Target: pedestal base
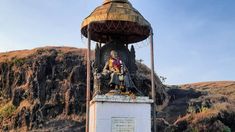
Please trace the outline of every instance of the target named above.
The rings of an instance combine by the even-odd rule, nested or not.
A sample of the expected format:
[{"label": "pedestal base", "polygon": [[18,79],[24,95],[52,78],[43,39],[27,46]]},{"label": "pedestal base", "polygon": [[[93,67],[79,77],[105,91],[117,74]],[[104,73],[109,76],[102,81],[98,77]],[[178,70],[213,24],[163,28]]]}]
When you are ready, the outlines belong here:
[{"label": "pedestal base", "polygon": [[92,132],[151,132],[151,103],[154,102],[147,97],[138,97],[134,98],[129,96],[117,95],[112,96],[102,95],[98,95],[90,102],[89,131]]}]

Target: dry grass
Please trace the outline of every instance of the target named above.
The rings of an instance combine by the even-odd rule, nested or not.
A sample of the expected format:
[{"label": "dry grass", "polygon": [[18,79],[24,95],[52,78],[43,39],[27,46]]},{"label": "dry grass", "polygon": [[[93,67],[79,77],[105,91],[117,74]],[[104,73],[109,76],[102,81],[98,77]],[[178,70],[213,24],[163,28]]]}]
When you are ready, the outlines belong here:
[{"label": "dry grass", "polygon": [[[30,50],[22,50],[12,51],[8,52],[0,53],[0,62],[3,62],[15,60],[22,60],[20,59],[28,58],[28,57],[33,55],[39,52],[43,52],[46,53],[46,52],[51,50],[53,49],[59,52],[57,53],[60,54],[72,53],[72,54],[84,56],[86,59],[86,51],[88,51],[84,48],[65,47],[54,47],[46,46],[48,47],[37,48]],[[92,59],[94,56],[92,52],[92,54]]]},{"label": "dry grass", "polygon": [[197,113],[194,113],[188,114],[182,117],[178,118],[178,120],[174,123],[177,124],[179,122],[186,120],[188,122],[193,123],[191,124],[196,124],[205,120],[209,120],[217,117],[220,112],[224,111],[228,111],[232,113],[232,112],[235,113],[235,106],[231,104],[227,103],[219,103],[215,104],[212,108],[208,109],[202,109],[201,112]]},{"label": "dry grass", "polygon": [[203,110],[199,113],[193,115],[193,118],[192,123],[197,123],[202,121],[206,119],[210,119],[214,118],[218,116],[219,112],[227,110],[229,108],[231,104],[225,103],[220,103],[222,104],[217,104],[211,108],[209,109],[205,109]]},{"label": "dry grass", "polygon": [[235,100],[235,81],[220,81],[216,82],[207,82],[197,83],[181,85],[180,87],[183,89],[187,89],[192,88],[196,90],[201,91],[208,92],[210,94],[218,94],[227,96],[227,97],[232,99]]}]

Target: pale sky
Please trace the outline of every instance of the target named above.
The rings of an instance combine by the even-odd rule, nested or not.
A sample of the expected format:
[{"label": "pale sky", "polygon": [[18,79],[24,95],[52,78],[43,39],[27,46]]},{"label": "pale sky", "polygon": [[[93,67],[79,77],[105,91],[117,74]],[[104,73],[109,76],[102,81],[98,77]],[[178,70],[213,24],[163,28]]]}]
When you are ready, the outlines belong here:
[{"label": "pale sky", "polygon": [[[142,14],[152,25],[155,34],[154,38],[155,52],[155,69],[158,75],[167,77],[166,84],[179,84],[206,81],[231,80],[235,80],[235,0],[131,0],[134,7],[139,10]],[[30,49],[45,46],[60,46],[85,47],[86,39],[81,40],[80,26],[83,19],[91,13],[95,7],[102,4],[102,0],[0,0],[0,52],[23,49]],[[145,64],[149,65],[149,47],[146,40],[136,46],[137,54],[137,59],[143,59]]]}]

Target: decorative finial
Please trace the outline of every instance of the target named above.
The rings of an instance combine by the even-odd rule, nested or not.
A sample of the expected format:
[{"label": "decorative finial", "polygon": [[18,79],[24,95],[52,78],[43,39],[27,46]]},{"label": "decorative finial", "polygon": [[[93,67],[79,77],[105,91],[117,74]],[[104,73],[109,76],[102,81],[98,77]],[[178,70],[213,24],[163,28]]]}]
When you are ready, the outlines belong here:
[{"label": "decorative finial", "polygon": [[106,4],[110,2],[118,2],[127,3],[129,1],[127,0],[104,0],[103,4]]}]

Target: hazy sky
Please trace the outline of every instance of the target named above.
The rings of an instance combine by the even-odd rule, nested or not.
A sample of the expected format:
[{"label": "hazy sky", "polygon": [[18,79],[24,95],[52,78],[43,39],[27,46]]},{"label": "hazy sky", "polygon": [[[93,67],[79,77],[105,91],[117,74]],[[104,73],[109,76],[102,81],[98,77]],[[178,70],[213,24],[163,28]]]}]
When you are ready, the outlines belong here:
[{"label": "hazy sky", "polygon": [[[131,0],[134,7],[139,10],[142,14],[152,25],[155,34],[154,38],[155,50],[155,69],[158,75],[167,77],[166,84],[178,84],[203,81],[226,80],[235,80],[235,0]],[[22,49],[28,49],[45,46],[62,46],[85,47],[86,39],[81,40],[80,26],[83,19],[91,13],[95,7],[102,4],[102,0],[0,0],[0,52]],[[145,64],[149,65],[149,46],[146,46],[147,40],[137,46],[137,59],[143,59]]]}]

